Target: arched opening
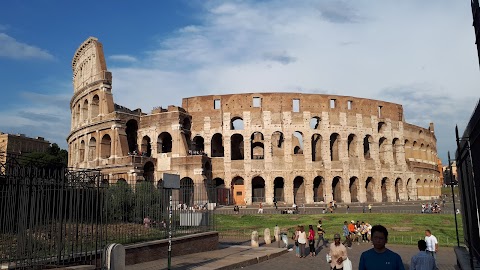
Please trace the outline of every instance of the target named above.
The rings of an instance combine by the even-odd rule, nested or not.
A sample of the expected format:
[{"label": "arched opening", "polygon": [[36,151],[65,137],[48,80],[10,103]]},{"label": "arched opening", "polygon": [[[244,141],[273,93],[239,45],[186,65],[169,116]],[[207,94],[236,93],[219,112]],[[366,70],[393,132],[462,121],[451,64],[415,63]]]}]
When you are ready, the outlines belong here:
[{"label": "arched opening", "polygon": [[259,176],[257,176],[252,179],[252,202],[265,202],[265,182],[263,178]]},{"label": "arched opening", "polygon": [[231,160],[243,160],[244,158],[244,145],[243,136],[239,134],[233,134],[231,137]]},{"label": "arched opening", "polygon": [[423,195],[425,196],[429,196],[430,192],[429,189],[429,185],[427,179],[424,179],[423,186]]},{"label": "arched opening", "polygon": [[324,192],[324,185],[325,181],[324,180],[321,176],[314,177],[313,186],[314,202],[323,202],[325,201]]},{"label": "arched opening", "polygon": [[94,95],[93,99],[92,100],[91,109],[92,113],[92,117],[97,117],[99,114],[99,97],[98,95]]},{"label": "arched opening", "polygon": [[403,193],[403,182],[401,178],[397,178],[395,181],[395,201],[400,201],[401,197],[400,196],[401,193]]},{"label": "arched opening", "polygon": [[232,130],[243,130],[244,128],[244,123],[242,118],[240,117],[235,117],[231,119],[230,128]]},{"label": "arched opening", "polygon": [[373,178],[372,177],[368,177],[366,181],[365,190],[366,188],[366,200],[369,202],[373,202],[375,197],[374,195],[375,193],[375,182]]},{"label": "arched opening", "polygon": [[333,200],[335,200],[337,202],[343,202],[342,197],[342,181],[341,177],[337,176],[333,178],[332,185],[332,189],[333,195],[332,193]]},{"label": "arched opening", "polygon": [[420,158],[419,149],[418,143],[415,141],[414,140],[412,150],[413,154],[413,158],[415,159],[419,159]]},{"label": "arched opening", "polygon": [[264,159],[264,137],[262,133],[260,132],[254,132],[251,136],[251,159]]},{"label": "arched opening", "polygon": [[143,176],[145,180],[153,183],[154,179],[154,166],[153,162],[149,161],[150,162],[146,162],[143,169]]},{"label": "arched opening", "polygon": [[303,135],[301,132],[297,131],[296,130],[293,134],[292,139],[292,144],[294,152],[294,154],[303,154]]},{"label": "arched opening", "polygon": [[366,135],[364,138],[363,143],[364,155],[364,159],[371,159],[371,149],[372,137],[370,135]]},{"label": "arched opening", "polygon": [[385,137],[381,137],[379,141],[379,160],[381,164],[385,164],[386,162],[387,148],[386,144],[386,139]]},{"label": "arched opening", "polygon": [[385,131],[386,127],[386,123],[384,122],[378,122],[378,133],[383,133]]},{"label": "arched opening", "polygon": [[433,196],[434,194],[434,181],[432,180],[430,180],[429,191],[429,196]]},{"label": "arched opening", "polygon": [[297,205],[306,203],[305,202],[305,191],[304,178],[300,176],[296,176],[294,180],[294,201]]},{"label": "arched opening", "polygon": [[350,180],[349,185],[349,189],[351,198],[351,202],[359,202],[359,195],[360,185],[359,181],[357,177],[351,177]]},{"label": "arched opening", "polygon": [[410,141],[409,140],[405,140],[404,144],[405,148],[405,158],[407,162],[409,158],[413,157],[412,154],[412,146]]},{"label": "arched opening", "polygon": [[420,147],[420,157],[422,160],[426,160],[426,151],[425,146],[422,142],[421,144]]},{"label": "arched opening", "polygon": [[96,158],[96,139],[93,137],[92,137],[89,142],[88,160],[91,161],[95,160]]},{"label": "arched opening", "polygon": [[188,208],[188,206],[193,206],[194,202],[194,197],[193,199],[194,193],[194,183],[192,179],[187,177],[180,179],[180,203],[182,204],[186,204]]},{"label": "arched opening", "polygon": [[80,144],[79,151],[79,162],[84,162],[85,160],[85,142],[83,139]]},{"label": "arched opening", "polygon": [[241,205],[246,205],[247,203],[245,196],[244,178],[238,176],[234,178],[233,177],[231,184],[231,188],[233,195],[234,204]]},{"label": "arched opening", "polygon": [[204,152],[204,138],[201,136],[198,135],[194,137],[193,140],[192,150],[194,155],[203,154]]},{"label": "arched opening", "polygon": [[83,104],[82,111],[82,119],[84,122],[87,121],[88,117],[89,117],[88,114],[88,100],[85,99]]},{"label": "arched opening", "polygon": [[163,132],[158,136],[157,141],[157,149],[158,153],[168,153],[172,152],[172,136],[167,132]]},{"label": "arched opening", "polygon": [[274,180],[274,197],[277,202],[283,202],[284,200],[284,179],[281,177],[276,177]]},{"label": "arched opening", "polygon": [[284,142],[284,140],[283,133],[281,132],[277,131],[272,134],[271,142],[272,144],[272,156],[283,156],[284,154],[283,146]]},{"label": "arched opening", "polygon": [[381,188],[382,198],[382,202],[388,202],[388,187],[390,183],[389,184],[389,179],[386,177],[384,177],[381,181]]},{"label": "arched opening", "polygon": [[101,158],[109,158],[111,155],[111,139],[109,135],[107,134],[106,134],[102,137],[101,144],[101,148],[100,150],[101,154]]},{"label": "arched opening", "polygon": [[348,137],[348,152],[349,158],[354,158],[358,157],[357,150],[357,139],[356,135],[352,134],[351,133]]},{"label": "arched opening", "polygon": [[137,138],[138,124],[136,120],[130,119],[126,124],[126,130],[127,140],[130,154],[131,153],[135,152],[133,151],[138,151],[137,142]]},{"label": "arched opening", "polygon": [[218,204],[223,205],[228,205],[229,201],[230,201],[229,196],[229,189],[226,188],[224,180],[220,178],[216,178],[214,179],[213,180],[213,184],[214,182],[216,192],[217,200],[216,200]]},{"label": "arched opening", "polygon": [[406,190],[407,188],[407,200],[409,201],[416,198],[413,197],[414,194],[413,191],[414,190],[413,187],[413,182],[414,182],[410,177],[407,181]]},{"label": "arched opening", "polygon": [[321,150],[322,138],[320,134],[313,134],[311,138],[312,156],[312,161],[320,161],[322,160],[321,155]]},{"label": "arched opening", "polygon": [[152,156],[151,155],[151,140],[148,136],[144,136],[142,139],[141,152],[142,155],[148,157]]},{"label": "arched opening", "polygon": [[336,133],[332,133],[330,137],[330,153],[331,161],[338,161],[339,159],[339,147],[340,135]]},{"label": "arched opening", "polygon": [[78,105],[75,112],[75,121],[74,123],[75,125],[79,125],[81,121],[81,107],[79,103]]},{"label": "arched opening", "polygon": [[399,160],[398,160],[400,149],[400,143],[398,138],[394,138],[392,142],[392,151],[394,164],[399,164]]},{"label": "arched opening", "polygon": [[320,117],[314,116],[316,117],[312,117],[310,121],[310,127],[313,129],[319,129],[320,125]]},{"label": "arched opening", "polygon": [[217,133],[213,135],[211,143],[211,153],[212,157],[222,157],[224,156],[224,152],[223,139],[222,134],[218,133]]}]

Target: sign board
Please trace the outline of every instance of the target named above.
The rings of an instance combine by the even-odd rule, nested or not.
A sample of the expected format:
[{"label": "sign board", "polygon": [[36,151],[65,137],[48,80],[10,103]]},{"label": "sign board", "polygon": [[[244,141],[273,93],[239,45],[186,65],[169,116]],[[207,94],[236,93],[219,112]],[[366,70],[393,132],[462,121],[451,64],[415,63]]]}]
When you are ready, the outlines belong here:
[{"label": "sign board", "polygon": [[179,189],[180,187],[180,176],[176,174],[163,173],[163,187],[169,189]]}]

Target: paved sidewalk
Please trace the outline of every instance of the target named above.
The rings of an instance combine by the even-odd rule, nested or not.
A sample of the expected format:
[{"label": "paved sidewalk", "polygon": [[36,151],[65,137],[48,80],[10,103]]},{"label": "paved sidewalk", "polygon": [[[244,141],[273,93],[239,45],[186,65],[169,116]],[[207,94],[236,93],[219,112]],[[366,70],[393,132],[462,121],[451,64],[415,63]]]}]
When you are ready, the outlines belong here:
[{"label": "paved sidewalk", "polygon": [[[262,246],[255,249],[245,245],[235,245],[226,247],[213,251],[197,253],[180,256],[172,257],[171,264],[171,269],[194,269],[198,270],[217,269],[230,269],[241,268],[272,259],[288,252],[285,248],[268,247]],[[168,269],[168,259],[161,259],[159,260],[126,266],[126,270],[153,270]]]},{"label": "paved sidewalk", "polygon": [[[226,246],[217,250],[174,257],[172,259],[171,269],[194,269],[198,270],[217,269],[234,269],[238,268],[247,269],[283,270],[292,269],[329,269],[325,259],[325,255],[328,250],[327,248],[321,248],[317,249],[318,255],[314,257],[300,258],[295,257],[294,251],[288,251],[284,248],[278,248],[277,243],[273,243],[268,246],[264,245],[258,248],[252,248],[248,246],[249,241],[240,245]],[[441,247],[437,257],[439,270],[459,270],[456,266],[456,258],[453,247]],[[411,257],[418,252],[417,246],[395,245],[387,245],[387,247],[400,254],[404,263],[405,269],[408,270]],[[168,263],[167,258],[149,262],[127,266],[125,270],[154,270],[167,269]],[[362,252],[372,247],[367,243],[360,243],[360,245],[354,244],[351,249],[347,250],[354,269],[358,269],[359,258]],[[290,248],[294,242],[290,240]]]}]

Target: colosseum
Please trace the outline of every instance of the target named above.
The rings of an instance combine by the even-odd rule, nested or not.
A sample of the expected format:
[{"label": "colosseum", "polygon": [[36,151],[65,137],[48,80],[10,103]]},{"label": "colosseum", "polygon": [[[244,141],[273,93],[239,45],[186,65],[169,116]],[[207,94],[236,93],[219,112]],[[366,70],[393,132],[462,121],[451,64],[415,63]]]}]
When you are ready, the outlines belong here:
[{"label": "colosseum", "polygon": [[433,123],[424,128],[405,122],[402,105],[376,100],[346,96],[296,93],[257,93],[201,96],[183,98],[181,106],[156,107],[148,114],[138,109],[132,110],[114,103],[112,87],[112,75],[107,69],[102,45],[96,38],[90,37],[76,50],[72,63],[74,94],[70,101],[71,115],[71,131],[67,139],[69,147],[69,167],[97,169],[110,177],[108,181],[126,181],[134,185],[139,181],[151,181],[161,185],[163,173],[180,174],[181,184],[199,187],[214,187],[217,191],[216,204],[250,204],[260,202],[273,205],[274,200],[291,204],[313,204],[334,200],[345,203],[395,201],[429,199],[440,196],[440,176]]}]

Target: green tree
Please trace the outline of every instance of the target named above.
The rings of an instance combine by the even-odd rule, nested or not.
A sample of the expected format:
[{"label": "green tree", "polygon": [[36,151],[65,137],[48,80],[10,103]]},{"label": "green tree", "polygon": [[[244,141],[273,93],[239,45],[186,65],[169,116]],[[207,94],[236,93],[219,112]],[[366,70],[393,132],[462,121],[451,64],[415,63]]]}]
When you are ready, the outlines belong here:
[{"label": "green tree", "polygon": [[60,168],[67,167],[68,161],[68,153],[66,150],[62,149],[54,142],[47,150],[46,152],[34,152],[23,154],[20,159],[21,165],[28,166],[33,166],[43,168]]}]

